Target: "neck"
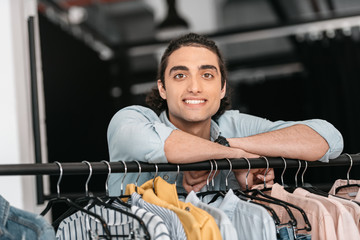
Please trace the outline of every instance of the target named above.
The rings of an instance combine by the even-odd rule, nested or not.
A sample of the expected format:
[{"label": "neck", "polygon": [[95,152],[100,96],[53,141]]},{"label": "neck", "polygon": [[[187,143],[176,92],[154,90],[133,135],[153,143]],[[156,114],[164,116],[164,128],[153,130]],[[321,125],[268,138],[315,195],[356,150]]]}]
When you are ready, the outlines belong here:
[{"label": "neck", "polygon": [[181,130],[190,134],[206,139],[210,140],[210,136],[211,120],[204,122],[200,122],[183,124],[180,126],[175,126],[177,127]]}]

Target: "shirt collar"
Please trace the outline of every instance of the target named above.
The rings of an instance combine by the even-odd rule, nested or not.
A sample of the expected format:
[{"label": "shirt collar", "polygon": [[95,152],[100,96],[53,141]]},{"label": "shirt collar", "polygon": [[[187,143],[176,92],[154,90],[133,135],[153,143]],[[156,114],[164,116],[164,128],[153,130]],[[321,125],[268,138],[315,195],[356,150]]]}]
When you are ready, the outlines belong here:
[{"label": "shirt collar", "polygon": [[[216,140],[219,136],[220,134],[220,130],[218,125],[212,118],[211,120],[211,124],[210,133],[211,141],[212,141]],[[163,111],[160,115],[159,117],[162,122],[167,126],[172,128],[173,129],[179,129],[173,125],[169,120],[167,116],[167,112],[165,111]]]},{"label": "shirt collar", "polygon": [[189,202],[195,205],[196,207],[200,201],[200,199],[199,199],[194,191],[191,191],[187,196],[185,200],[185,202]]}]

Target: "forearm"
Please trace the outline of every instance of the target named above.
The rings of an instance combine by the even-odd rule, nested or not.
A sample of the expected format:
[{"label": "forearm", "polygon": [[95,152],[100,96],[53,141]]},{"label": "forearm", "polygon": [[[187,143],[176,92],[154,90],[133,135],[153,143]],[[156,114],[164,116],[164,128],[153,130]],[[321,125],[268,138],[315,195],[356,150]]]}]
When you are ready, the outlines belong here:
[{"label": "forearm", "polygon": [[329,146],[325,139],[322,137],[315,131],[306,125],[299,124],[293,126],[273,131],[247,137],[241,138],[231,138],[227,139],[232,147],[236,147],[252,153],[265,156],[276,157],[282,156],[282,157],[313,161],[320,159],[325,154],[329,148]]},{"label": "forearm", "polygon": [[250,157],[256,157],[255,155],[249,154],[241,149],[235,148],[230,148],[196,136],[187,133],[179,130],[174,130],[170,135],[165,142],[164,148],[166,157],[169,163],[190,163],[203,161],[213,159],[233,158]]}]

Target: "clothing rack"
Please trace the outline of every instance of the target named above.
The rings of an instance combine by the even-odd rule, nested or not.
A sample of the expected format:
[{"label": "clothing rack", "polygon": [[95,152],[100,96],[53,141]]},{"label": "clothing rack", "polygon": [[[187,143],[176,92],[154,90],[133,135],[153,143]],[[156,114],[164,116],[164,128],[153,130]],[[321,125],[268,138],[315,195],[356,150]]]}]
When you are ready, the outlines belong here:
[{"label": "clothing rack", "polygon": [[[55,163],[46,163],[36,164],[0,164],[0,175],[59,175],[60,171],[59,166]],[[269,164],[269,168],[285,168],[284,159],[286,162],[286,168],[299,168],[299,162],[301,162],[301,167],[305,167],[304,161],[271,157],[250,158],[251,168],[267,168],[267,159]],[[313,162],[307,162],[309,167],[350,166],[351,162],[349,156],[352,158],[352,166],[360,165],[360,154],[341,154],[338,158],[330,160],[329,163],[325,163],[317,161]],[[78,162],[61,163],[63,171],[63,175],[84,175],[89,174],[89,167],[86,163]],[[211,165],[209,161],[202,162],[187,164],[179,164],[179,171],[211,170]],[[91,162],[92,172],[94,174],[108,174],[109,170],[108,165],[103,162]],[[231,159],[232,169],[249,169],[248,162],[244,159]],[[112,173],[120,173],[126,171],[123,162],[110,162],[109,165]],[[177,164],[156,164],[159,172],[170,171],[178,171]],[[139,162],[141,168],[141,172],[155,172],[156,168],[155,164]],[[229,169],[230,165],[226,159],[216,160],[218,170],[224,170]],[[137,162],[126,162],[127,172],[139,172],[139,166]]]}]

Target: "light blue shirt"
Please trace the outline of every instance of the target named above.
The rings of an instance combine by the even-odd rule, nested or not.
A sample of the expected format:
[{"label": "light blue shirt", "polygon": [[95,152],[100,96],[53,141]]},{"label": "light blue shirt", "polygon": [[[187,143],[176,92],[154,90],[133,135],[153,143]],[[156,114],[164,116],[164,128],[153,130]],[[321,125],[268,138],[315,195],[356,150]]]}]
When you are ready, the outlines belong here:
[{"label": "light blue shirt", "polygon": [[276,227],[274,221],[266,209],[258,205],[242,200],[233,193],[231,188],[226,194],[222,201],[217,201],[209,205],[216,208],[217,208],[225,213],[233,224],[237,232],[238,239],[262,239],[275,240],[277,239],[276,232]]},{"label": "light blue shirt", "polygon": [[207,204],[203,202],[199,199],[194,191],[191,191],[187,196],[185,202],[189,202],[193,204],[195,206],[206,211],[207,212],[213,217],[218,226],[223,240],[230,240],[239,239],[237,233],[237,232],[233,224],[225,212],[220,209]]},{"label": "light blue shirt", "polygon": [[[131,162],[136,160],[141,162],[156,163],[168,163],[164,150],[164,143],[173,130],[177,129],[168,119],[165,111],[158,116],[154,111],[148,108],[140,106],[130,106],[120,110],[115,114],[110,122],[107,133],[110,161],[115,162],[123,160]],[[340,133],[333,125],[326,121],[317,119],[301,121],[277,121],[273,122],[266,119],[241,113],[236,110],[228,110],[216,122],[212,120],[210,133],[212,142],[221,134],[225,138],[245,137],[288,127],[297,124],[303,124],[309,126],[317,132],[326,140],[329,145],[329,150],[319,161],[327,162],[331,159],[339,156],[343,149],[343,139]],[[110,195],[115,196],[120,195],[120,187],[123,174],[119,173],[114,173],[110,175],[109,186]],[[225,177],[228,171],[224,170],[215,179],[215,189],[224,189]],[[170,183],[174,183],[176,178],[176,172],[163,172],[159,174],[162,178]],[[141,173],[138,183],[139,186],[148,180],[154,177],[154,173]],[[138,173],[128,173],[124,181],[124,187],[129,183],[135,183]],[[180,174],[177,181],[177,187],[179,192],[186,192],[182,186],[182,174]],[[228,180],[232,183],[236,183],[233,173]],[[229,185],[230,188],[238,189],[238,186]]]}]

